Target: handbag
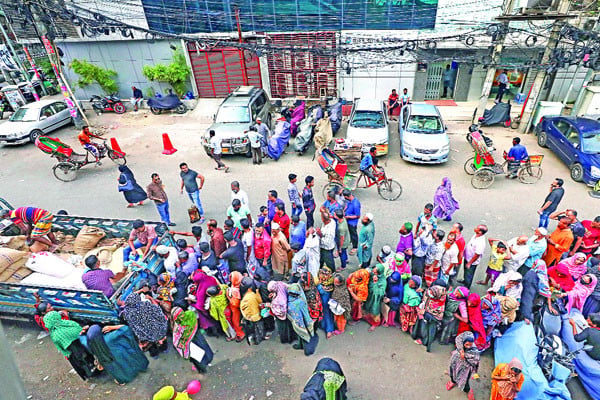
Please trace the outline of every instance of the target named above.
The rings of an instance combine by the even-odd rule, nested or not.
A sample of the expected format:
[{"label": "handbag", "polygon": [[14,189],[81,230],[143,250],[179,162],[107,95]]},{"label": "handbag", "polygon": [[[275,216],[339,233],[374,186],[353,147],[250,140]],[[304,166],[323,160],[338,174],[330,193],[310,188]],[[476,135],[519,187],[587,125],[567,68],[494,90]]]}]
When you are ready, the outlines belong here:
[{"label": "handbag", "polygon": [[200,214],[198,208],[197,209],[196,205],[192,205],[192,206],[188,208],[188,212],[190,221],[190,223],[194,223],[200,220]]},{"label": "handbag", "polygon": [[118,191],[121,192],[129,191],[134,189],[133,183],[124,175],[121,175],[119,179],[118,187]]}]

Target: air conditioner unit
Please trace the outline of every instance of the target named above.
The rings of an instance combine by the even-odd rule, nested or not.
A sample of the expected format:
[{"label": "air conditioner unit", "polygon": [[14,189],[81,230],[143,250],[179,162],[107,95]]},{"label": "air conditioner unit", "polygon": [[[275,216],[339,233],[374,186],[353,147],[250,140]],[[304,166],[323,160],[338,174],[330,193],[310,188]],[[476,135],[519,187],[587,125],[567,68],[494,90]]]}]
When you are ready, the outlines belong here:
[{"label": "air conditioner unit", "polygon": [[535,11],[546,11],[554,7],[552,7],[555,0],[521,0],[519,3],[519,8],[523,9],[523,12],[530,11],[528,12]]}]

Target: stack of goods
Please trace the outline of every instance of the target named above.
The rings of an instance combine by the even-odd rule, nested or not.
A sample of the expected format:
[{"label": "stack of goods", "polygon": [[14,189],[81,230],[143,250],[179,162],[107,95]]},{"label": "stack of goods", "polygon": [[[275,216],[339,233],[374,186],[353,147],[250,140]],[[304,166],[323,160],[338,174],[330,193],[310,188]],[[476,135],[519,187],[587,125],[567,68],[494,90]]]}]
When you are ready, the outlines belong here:
[{"label": "stack of goods", "polygon": [[26,251],[22,251],[7,247],[0,247],[0,282],[7,282],[9,283],[18,282],[34,272],[25,266],[28,259],[29,253]]},{"label": "stack of goods", "polygon": [[54,254],[47,252],[39,252],[31,255],[26,263],[27,267],[34,272],[20,282],[24,284],[48,286],[60,288],[67,288],[77,290],[87,290],[81,279],[84,272],[84,268],[78,268]]}]

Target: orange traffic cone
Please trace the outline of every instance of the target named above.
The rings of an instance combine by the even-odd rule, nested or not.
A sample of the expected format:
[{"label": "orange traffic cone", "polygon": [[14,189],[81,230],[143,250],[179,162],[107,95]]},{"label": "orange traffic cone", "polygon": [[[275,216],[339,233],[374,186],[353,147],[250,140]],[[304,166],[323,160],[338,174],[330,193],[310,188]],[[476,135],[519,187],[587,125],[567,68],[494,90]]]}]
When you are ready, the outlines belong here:
[{"label": "orange traffic cone", "polygon": [[163,133],[162,135],[163,143],[164,150],[163,150],[162,154],[169,155],[173,154],[178,150],[173,147],[173,146],[167,133]]},{"label": "orange traffic cone", "polygon": [[114,151],[123,155],[127,154],[123,152],[120,147],[118,143],[114,137],[111,137],[110,140],[111,147],[113,150]]}]

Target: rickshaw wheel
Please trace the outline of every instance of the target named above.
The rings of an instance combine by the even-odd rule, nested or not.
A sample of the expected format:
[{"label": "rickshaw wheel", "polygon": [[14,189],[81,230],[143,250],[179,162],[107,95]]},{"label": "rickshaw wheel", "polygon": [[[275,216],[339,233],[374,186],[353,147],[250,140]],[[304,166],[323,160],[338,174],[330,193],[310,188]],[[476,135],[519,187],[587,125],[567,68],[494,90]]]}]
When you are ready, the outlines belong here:
[{"label": "rickshaw wheel", "polygon": [[110,149],[109,151],[108,149],[108,156],[112,161],[118,165],[126,165],[126,159],[124,155],[122,156],[114,151],[115,150]]},{"label": "rickshaw wheel", "polygon": [[378,192],[381,197],[386,200],[391,201],[395,201],[401,196],[402,192],[402,187],[400,183],[392,179],[388,179],[385,181],[383,181],[378,184]]},{"label": "rickshaw wheel", "polygon": [[493,183],[495,178],[495,174],[492,169],[487,167],[483,167],[475,172],[475,173],[472,177],[471,182],[472,186],[477,189],[485,189],[490,187]]},{"label": "rickshaw wheel", "polygon": [[77,173],[77,167],[73,164],[69,162],[60,162],[53,167],[53,172],[56,178],[61,181],[66,182],[72,181],[76,179]]},{"label": "rickshaw wheel", "polygon": [[518,172],[518,178],[521,183],[528,184],[533,184],[537,182],[541,179],[543,172],[541,167],[536,165],[531,166],[525,166],[520,168]]},{"label": "rickshaw wheel", "polygon": [[332,189],[336,189],[338,188],[343,189],[343,185],[338,182],[332,181],[330,181],[324,185],[322,192],[323,198],[326,199],[327,197],[327,193]]},{"label": "rickshaw wheel", "polygon": [[348,172],[352,174],[356,174],[361,171],[360,170],[360,164],[361,160],[357,157],[348,157],[344,159],[346,163],[348,168]]},{"label": "rickshaw wheel", "polygon": [[474,163],[475,157],[471,157],[465,162],[464,167],[465,172],[469,175],[473,175],[476,171],[477,170]]}]

